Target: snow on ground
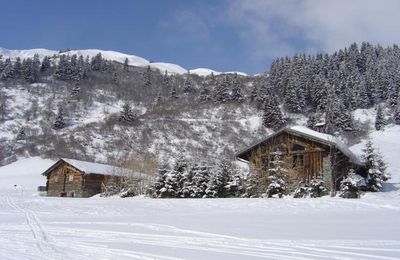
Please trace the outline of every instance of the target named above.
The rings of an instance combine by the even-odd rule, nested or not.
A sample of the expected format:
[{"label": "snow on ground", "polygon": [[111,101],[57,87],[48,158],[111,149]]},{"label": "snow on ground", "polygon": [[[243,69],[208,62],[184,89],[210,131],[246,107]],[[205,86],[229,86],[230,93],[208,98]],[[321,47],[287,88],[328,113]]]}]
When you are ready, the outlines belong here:
[{"label": "snow on ground", "polygon": [[[326,197],[317,199],[168,199],[131,198],[127,199],[94,197],[86,199],[70,198],[56,198],[38,196],[35,190],[38,185],[45,185],[45,180],[40,174],[53,162],[35,157],[21,160],[0,168],[0,259],[220,259],[400,259],[400,195],[399,176],[400,164],[397,159],[400,154],[400,126],[389,126],[385,131],[371,132],[371,138],[378,145],[388,164],[393,177],[386,186],[386,192],[370,193],[357,200]],[[350,148],[355,152],[359,153],[364,144],[359,144]],[[25,192],[21,192],[14,184],[23,185]]]}]

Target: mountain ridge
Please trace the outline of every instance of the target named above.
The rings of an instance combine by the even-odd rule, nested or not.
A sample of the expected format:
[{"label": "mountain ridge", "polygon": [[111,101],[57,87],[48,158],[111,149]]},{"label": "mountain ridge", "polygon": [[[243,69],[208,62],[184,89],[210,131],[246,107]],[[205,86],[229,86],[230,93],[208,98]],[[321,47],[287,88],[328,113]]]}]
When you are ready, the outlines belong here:
[{"label": "mountain ridge", "polygon": [[51,56],[69,55],[85,56],[93,57],[99,53],[101,53],[104,59],[124,63],[126,58],[128,60],[128,64],[132,66],[143,67],[149,66],[162,72],[166,71],[171,74],[175,74],[182,75],[188,73],[195,74],[199,76],[207,76],[212,74],[216,75],[225,74],[236,74],[243,76],[249,76],[245,73],[236,71],[219,72],[208,68],[203,68],[187,69],[177,64],[165,62],[151,61],[139,56],[111,50],[91,49],[81,49],[62,51],[51,50],[43,48],[25,49],[21,50],[15,49],[7,49],[0,46],[0,55],[5,59],[9,58],[14,61],[18,57],[22,59],[31,58],[37,53],[42,60],[46,56],[53,57]]}]

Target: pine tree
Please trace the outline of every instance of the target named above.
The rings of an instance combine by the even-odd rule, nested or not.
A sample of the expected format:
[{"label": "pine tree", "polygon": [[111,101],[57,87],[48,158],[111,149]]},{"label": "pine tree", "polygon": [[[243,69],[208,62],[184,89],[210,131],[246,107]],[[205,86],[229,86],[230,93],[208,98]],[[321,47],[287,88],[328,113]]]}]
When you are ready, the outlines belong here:
[{"label": "pine tree", "polygon": [[103,71],[105,70],[105,66],[103,58],[101,53],[97,53],[91,60],[91,69],[94,71]]},{"label": "pine tree", "polygon": [[358,186],[358,181],[353,169],[351,169],[345,178],[341,181],[340,186],[340,191],[339,196],[343,198],[359,198],[360,196],[360,190]]},{"label": "pine tree", "polygon": [[16,78],[18,78],[22,76],[23,74],[23,70],[22,66],[21,59],[20,57],[17,57],[15,63],[14,62],[13,72]]},{"label": "pine tree", "polygon": [[165,198],[166,196],[166,191],[165,186],[167,174],[169,170],[168,171],[167,165],[163,165],[163,166],[159,168],[156,174],[156,177],[153,185],[154,187],[154,191],[153,196],[157,198]]},{"label": "pine tree", "polygon": [[272,99],[269,99],[265,101],[263,109],[263,117],[262,115],[263,125],[266,127],[271,128],[275,130],[277,130],[283,126],[285,122],[283,118],[283,116],[279,106],[278,105],[277,101]]},{"label": "pine tree", "polygon": [[230,162],[224,160],[219,163],[219,164],[211,180],[208,188],[206,192],[208,197],[221,197],[219,198],[228,197],[229,195],[229,184],[232,179],[232,166]]},{"label": "pine tree", "polygon": [[193,83],[190,77],[191,77],[189,72],[188,72],[184,82],[184,87],[183,92],[186,94],[192,93],[194,91],[193,84]]},{"label": "pine tree", "polygon": [[310,181],[309,186],[309,194],[311,198],[315,198],[320,197],[327,195],[328,195],[329,192],[325,186],[323,179],[319,178],[314,178]]},{"label": "pine tree", "polygon": [[293,198],[305,198],[309,196],[310,194],[310,188],[308,184],[303,182],[299,182],[298,186],[293,193]]},{"label": "pine tree", "polygon": [[11,79],[14,78],[14,71],[13,66],[10,59],[6,59],[4,63],[4,67],[0,75],[0,79],[3,80]]},{"label": "pine tree", "polygon": [[368,176],[367,174],[366,182],[368,190],[375,192],[381,190],[383,182],[389,178],[385,171],[385,165],[382,158],[377,151],[373,144],[371,140],[368,140],[364,149],[363,148],[363,153],[362,157],[364,161]]},{"label": "pine tree", "polygon": [[129,103],[125,102],[122,108],[122,111],[120,111],[119,122],[124,123],[131,123],[135,121],[136,117],[136,116],[132,110],[129,104]]},{"label": "pine tree", "polygon": [[205,162],[202,162],[198,164],[195,164],[193,168],[192,167],[193,173],[193,182],[195,190],[194,191],[191,195],[193,197],[198,198],[202,198],[206,196],[206,192],[210,178],[210,172],[209,168],[206,164]]},{"label": "pine tree", "polygon": [[229,101],[229,87],[230,83],[228,75],[226,75],[220,82],[219,81],[215,87],[213,95],[213,99],[217,102],[223,103]]},{"label": "pine tree", "polygon": [[175,85],[173,85],[170,92],[170,98],[172,99],[176,99],[178,98],[177,91]]},{"label": "pine tree", "polygon": [[174,190],[176,190],[176,193],[177,197],[188,197],[187,191],[185,189],[187,184],[188,178],[188,163],[186,159],[183,155],[180,155],[175,162],[174,166],[172,170],[174,177],[175,175],[176,182],[174,186]]},{"label": "pine tree", "polygon": [[166,70],[163,77],[162,85],[163,89],[169,89],[170,87],[170,80],[168,74],[168,73]]},{"label": "pine tree", "polygon": [[152,71],[150,66],[147,66],[147,67],[144,73],[143,74],[143,86],[147,89],[151,88],[152,84]]},{"label": "pine tree", "polygon": [[55,120],[53,125],[55,129],[61,129],[65,127],[65,123],[64,119],[63,110],[61,106],[58,108],[58,112]]},{"label": "pine tree", "polygon": [[123,69],[125,72],[129,72],[129,61],[127,57],[124,61],[123,68]]},{"label": "pine tree", "polygon": [[285,175],[286,175],[288,171],[285,167],[285,163],[282,159],[282,153],[281,151],[277,151],[272,153],[273,158],[271,163],[272,165],[273,166],[268,169],[269,174],[268,178],[270,182],[266,191],[266,194],[268,198],[274,197],[278,197],[280,198],[285,194],[286,190],[286,184],[285,179],[286,179]]},{"label": "pine tree", "polygon": [[386,124],[385,115],[384,117],[383,107],[380,105],[378,105],[377,110],[375,121],[375,129],[379,131],[379,130],[383,130]]},{"label": "pine tree", "polygon": [[201,89],[199,98],[201,102],[206,102],[210,100],[211,100],[211,94],[209,89],[207,85],[203,85],[203,88]]},{"label": "pine tree", "polygon": [[254,170],[247,175],[247,177],[245,183],[246,188],[244,196],[246,197],[255,198],[253,197],[258,197],[261,195],[259,191],[260,191],[262,183],[261,178],[259,175],[258,171]]},{"label": "pine tree", "polygon": [[51,66],[50,59],[48,56],[45,56],[42,61],[40,68],[40,72],[44,73],[48,71],[49,70]]},{"label": "pine tree", "polygon": [[230,100],[238,102],[242,102],[244,99],[244,97],[242,93],[242,87],[239,79],[237,73],[235,73],[232,80],[232,89],[230,97]]}]

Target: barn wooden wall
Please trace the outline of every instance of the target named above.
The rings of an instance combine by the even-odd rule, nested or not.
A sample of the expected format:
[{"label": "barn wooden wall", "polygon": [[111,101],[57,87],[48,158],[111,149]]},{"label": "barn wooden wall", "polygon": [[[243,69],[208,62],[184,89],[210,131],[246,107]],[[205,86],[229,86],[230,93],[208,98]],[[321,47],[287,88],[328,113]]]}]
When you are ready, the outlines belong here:
[{"label": "barn wooden wall", "polygon": [[[48,174],[47,187],[47,196],[61,196],[63,192],[66,196],[70,197],[73,195],[76,197],[82,197],[82,193],[83,191],[82,186],[83,178],[81,172],[67,164],[68,163],[63,162]],[[65,179],[65,188],[64,185],[64,177]],[[73,176],[71,181],[70,176]]]}]

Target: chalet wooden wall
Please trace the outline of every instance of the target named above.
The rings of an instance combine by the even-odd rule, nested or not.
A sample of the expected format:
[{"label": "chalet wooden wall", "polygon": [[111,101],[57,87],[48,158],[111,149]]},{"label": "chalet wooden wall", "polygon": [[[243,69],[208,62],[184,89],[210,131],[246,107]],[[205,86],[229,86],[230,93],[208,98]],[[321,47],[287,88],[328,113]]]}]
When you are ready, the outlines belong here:
[{"label": "chalet wooden wall", "polygon": [[[347,157],[334,147],[298,135],[282,132],[282,133],[269,139],[262,143],[257,148],[250,150],[250,166],[253,171],[257,171],[261,182],[268,183],[268,169],[273,156],[273,152],[280,151],[282,154],[282,159],[285,163],[285,168],[288,169],[287,180],[289,189],[293,190],[297,186],[300,181],[309,182],[313,177],[332,178],[326,180],[327,184],[333,182],[336,188],[338,184],[335,180],[340,176],[344,176],[352,165]],[[323,172],[327,169],[332,170],[335,176]],[[332,158],[336,163],[332,167],[326,164],[331,164]],[[331,153],[335,156],[331,158]]]}]

